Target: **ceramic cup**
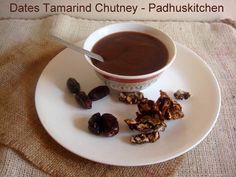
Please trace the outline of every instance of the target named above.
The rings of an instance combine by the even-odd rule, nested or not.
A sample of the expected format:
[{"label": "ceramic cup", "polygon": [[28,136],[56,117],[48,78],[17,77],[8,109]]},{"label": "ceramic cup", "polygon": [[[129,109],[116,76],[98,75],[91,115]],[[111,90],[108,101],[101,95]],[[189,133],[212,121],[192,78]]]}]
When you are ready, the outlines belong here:
[{"label": "ceramic cup", "polygon": [[105,83],[109,87],[115,90],[123,92],[130,92],[139,91],[144,89],[151,85],[152,83],[156,82],[160,75],[162,73],[171,66],[174,61],[176,57],[176,47],[174,42],[168,35],[161,31],[152,27],[137,23],[129,22],[124,22],[122,23],[117,23],[105,26],[95,31],[87,37],[84,43],[83,47],[88,50],[91,51],[94,45],[101,39],[113,33],[129,31],[130,32],[139,32],[147,34],[152,36],[160,40],[166,47],[168,51],[169,56],[168,57],[168,61],[166,65],[160,69],[153,72],[141,75],[129,76],[119,75],[107,72],[102,70],[94,65],[89,57],[85,56],[88,62],[93,68],[97,74]]}]

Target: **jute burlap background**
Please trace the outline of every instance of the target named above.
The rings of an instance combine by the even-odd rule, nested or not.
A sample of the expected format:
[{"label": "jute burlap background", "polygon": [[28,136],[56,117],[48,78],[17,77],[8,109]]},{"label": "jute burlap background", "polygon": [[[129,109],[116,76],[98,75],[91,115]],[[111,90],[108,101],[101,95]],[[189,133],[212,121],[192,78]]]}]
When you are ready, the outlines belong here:
[{"label": "jute burlap background", "polygon": [[166,32],[177,41],[189,47],[201,56],[212,68],[220,84],[222,92],[222,106],[220,115],[215,127],[206,139],[199,145],[189,152],[175,159],[162,163],[148,166],[138,167],[118,167],[101,164],[84,159],[69,152],[55,142],[46,132],[40,123],[35,110],[34,99],[34,93],[37,80],[42,70],[53,57],[59,52],[63,50],[63,46],[57,44],[48,38],[49,31],[73,42],[84,39],[90,33],[99,27],[113,22],[109,21],[95,21],[78,19],[63,15],[59,15],[37,20],[0,20],[0,119],[0,176],[47,176],[47,174],[55,176],[127,176],[151,176],[155,177],[176,176],[236,176],[236,117],[236,33],[235,28],[227,24],[220,22],[209,23],[191,22],[142,22],[160,29]]}]

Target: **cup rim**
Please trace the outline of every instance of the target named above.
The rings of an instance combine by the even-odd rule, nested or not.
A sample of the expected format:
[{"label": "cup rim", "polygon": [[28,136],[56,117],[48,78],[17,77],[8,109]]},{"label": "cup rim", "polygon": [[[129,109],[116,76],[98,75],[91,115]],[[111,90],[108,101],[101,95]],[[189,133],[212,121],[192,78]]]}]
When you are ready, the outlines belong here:
[{"label": "cup rim", "polygon": [[[158,75],[171,66],[174,61],[176,57],[177,49],[176,51],[176,46],[174,40],[167,34],[163,32],[158,29],[143,24],[132,22],[120,22],[118,23],[114,23],[100,28],[91,33],[85,40],[83,46],[83,48],[87,49],[86,48],[85,46],[88,39],[100,32],[108,28],[110,28],[117,25],[138,25],[138,26],[153,30],[164,36],[171,42],[173,49],[174,53],[172,57],[169,60],[167,64],[160,69],[150,73],[139,75],[130,75],[132,76],[125,75],[121,75],[108,72],[101,69],[94,65],[91,60],[89,56],[84,55],[87,61],[95,70],[96,71],[101,74],[104,75],[114,78],[125,79],[140,79],[152,77]],[[121,32],[126,31],[130,31],[132,32],[134,30],[123,30],[115,32],[114,33]],[[153,36],[162,42],[164,42],[163,41],[154,36]],[[94,44],[100,40],[99,38]],[[151,35],[149,34],[144,32],[142,33],[146,34]],[[108,35],[113,34],[113,33],[109,33]],[[101,38],[101,39],[107,36],[107,35]],[[168,50],[168,46],[165,45],[167,48]]]}]

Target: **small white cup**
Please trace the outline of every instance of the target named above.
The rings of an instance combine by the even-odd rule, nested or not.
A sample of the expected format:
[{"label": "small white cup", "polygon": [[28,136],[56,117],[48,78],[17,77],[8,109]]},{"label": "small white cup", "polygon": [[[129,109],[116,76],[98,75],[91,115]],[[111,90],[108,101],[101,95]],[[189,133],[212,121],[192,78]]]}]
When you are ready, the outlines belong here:
[{"label": "small white cup", "polygon": [[87,37],[84,43],[84,48],[91,51],[94,45],[101,39],[113,33],[129,31],[130,32],[139,32],[147,34],[152,36],[160,40],[166,47],[168,51],[168,60],[167,64],[160,69],[155,71],[151,73],[141,75],[129,76],[120,75],[111,73],[104,71],[97,67],[93,64],[90,58],[85,55],[85,57],[89,63],[94,69],[99,77],[104,81],[107,86],[115,90],[123,92],[128,92],[139,91],[149,86],[157,80],[161,73],[171,66],[174,61],[176,57],[176,47],[174,41],[166,34],[157,29],[142,24],[130,22],[124,22],[122,23],[117,23],[105,26],[95,31]]}]

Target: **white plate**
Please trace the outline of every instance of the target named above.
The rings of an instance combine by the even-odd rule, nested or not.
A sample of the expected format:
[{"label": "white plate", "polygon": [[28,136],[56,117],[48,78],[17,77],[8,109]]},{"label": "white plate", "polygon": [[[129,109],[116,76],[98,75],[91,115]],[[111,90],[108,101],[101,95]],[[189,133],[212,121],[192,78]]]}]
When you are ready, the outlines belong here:
[{"label": "white plate", "polygon": [[[123,166],[135,166],[152,164],[162,162],[176,157],[188,151],[201,142],[206,137],[213,127],[217,119],[219,112],[221,99],[219,86],[211,70],[203,60],[191,50],[177,43],[177,58],[175,62],[168,71],[164,72],[156,83],[143,91],[145,96],[154,100],[159,97],[159,90],[161,89],[171,94],[178,89],[182,89],[190,92],[192,96],[189,100],[180,101],[185,114],[184,119],[168,121],[166,130],[160,134],[160,139],[154,143],[139,145],[133,145],[129,143],[129,137],[135,133],[128,128],[122,119],[129,118],[135,118],[135,113],[138,108],[134,105],[128,105],[118,102],[116,95],[108,96],[99,101],[93,102],[93,108],[89,110],[80,109],[73,97],[66,88],[66,82],[69,77],[74,77],[80,82],[82,89],[87,92],[93,88],[102,84],[90,66],[85,60],[83,56],[69,49],[66,49],[53,58],[43,71],[38,82],[35,95],[36,108],[41,122],[44,127],[51,136],[61,145],[70,151],[85,158],[102,163]],[[120,131],[115,137],[101,137],[91,134],[88,130],[88,121],[92,114],[97,113],[111,113],[119,119]]]}]

